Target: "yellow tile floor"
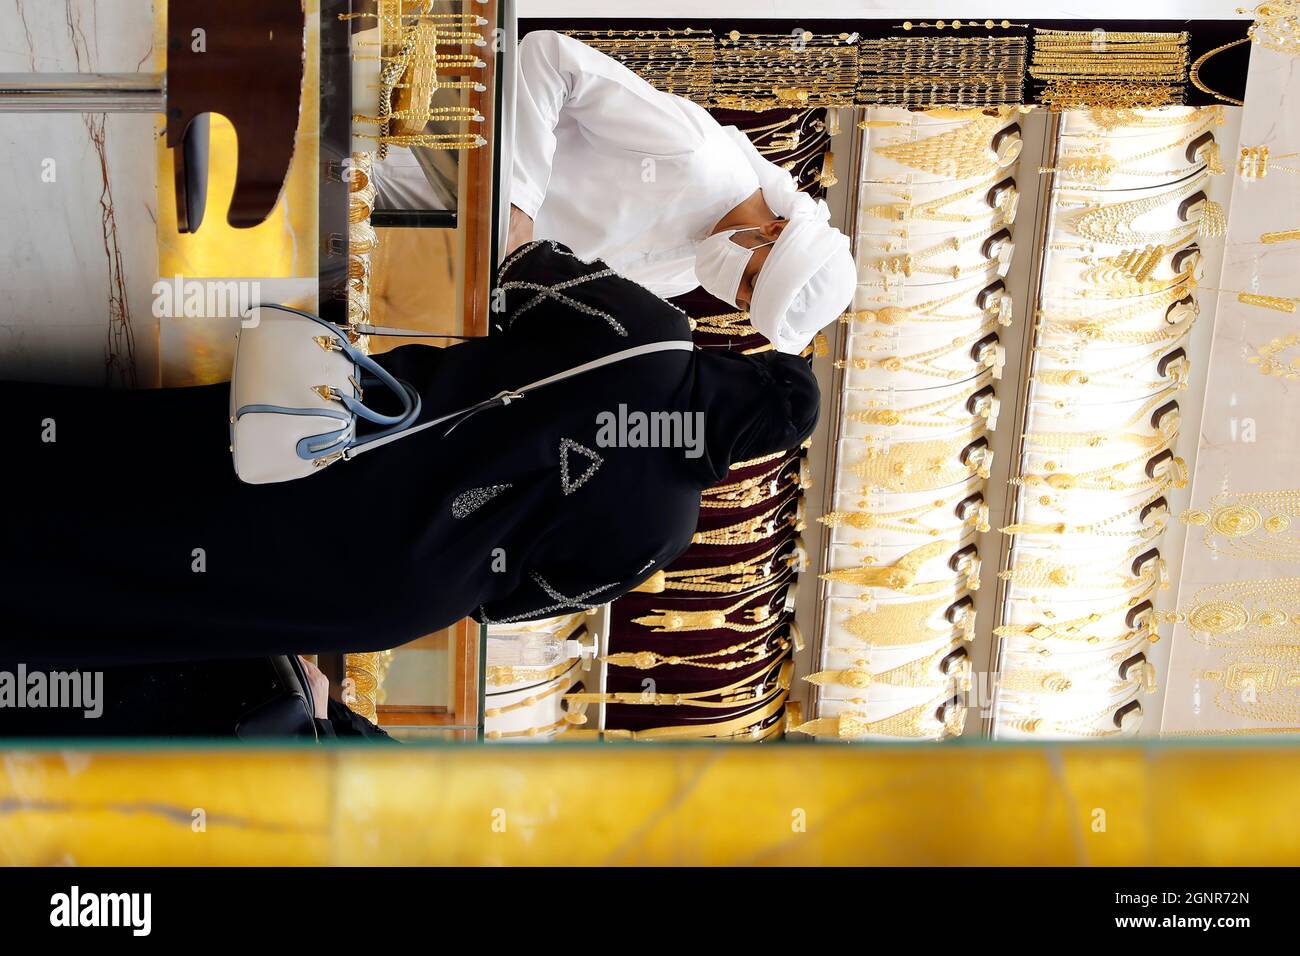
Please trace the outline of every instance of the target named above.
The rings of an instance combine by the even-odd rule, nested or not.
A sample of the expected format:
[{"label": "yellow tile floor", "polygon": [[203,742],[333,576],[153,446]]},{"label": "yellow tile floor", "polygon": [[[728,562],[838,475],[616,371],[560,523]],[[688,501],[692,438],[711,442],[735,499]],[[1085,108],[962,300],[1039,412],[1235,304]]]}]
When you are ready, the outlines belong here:
[{"label": "yellow tile floor", "polygon": [[1300,827],[1295,827],[1300,748],[1236,743],[1229,745],[1022,747],[1007,745],[880,748],[835,746],[381,747],[296,750],[213,748],[204,751],[115,749],[6,751],[0,782],[0,864],[892,864],[1293,865],[1300,861]]}]

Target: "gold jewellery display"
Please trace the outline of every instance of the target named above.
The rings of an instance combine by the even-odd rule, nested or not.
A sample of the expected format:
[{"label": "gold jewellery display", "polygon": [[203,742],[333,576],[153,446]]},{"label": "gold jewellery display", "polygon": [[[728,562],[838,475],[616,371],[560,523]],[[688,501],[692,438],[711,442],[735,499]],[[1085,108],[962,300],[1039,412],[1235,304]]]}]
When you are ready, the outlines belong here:
[{"label": "gold jewellery display", "polygon": [[[892,591],[908,595],[931,594],[944,589],[952,590],[952,580],[946,579],[932,582],[918,583],[916,579],[921,567],[936,558],[954,551],[958,546],[951,541],[940,540],[916,547],[894,562],[887,564],[875,563],[871,557],[865,558],[859,567],[831,570],[821,574],[820,578],[827,581]],[[979,587],[978,562],[973,562],[965,585],[973,590]]]},{"label": "gold jewellery display", "polygon": [[880,488],[891,492],[920,491],[945,487],[977,475],[982,478],[989,478],[993,455],[979,427],[952,438],[927,441],[912,441],[868,447],[862,457],[849,465],[849,472],[862,480],[866,488]]},{"label": "gold jewellery display", "polygon": [[1249,492],[1224,492],[1211,499],[1207,509],[1189,509],[1180,514],[1180,520],[1191,526],[1203,529],[1202,542],[1209,551],[1262,560],[1300,561],[1300,489],[1280,489],[1271,491]]},{"label": "gold jewellery display", "polygon": [[[959,126],[926,137],[873,147],[874,151],[900,165],[950,179],[959,179],[988,175],[1008,164],[1009,160],[993,149],[993,139],[1008,122],[1012,112],[1000,111],[967,113]],[[1007,148],[1012,148],[1009,143],[1019,143],[1009,139]]]},{"label": "gold jewellery display", "polygon": [[[418,12],[404,12],[402,2],[384,0],[378,13],[340,14],[341,19],[375,18],[380,28],[379,52],[380,68],[376,115],[355,114],[352,121],[375,126],[374,133],[357,134],[376,140],[376,158],[385,159],[389,145],[445,150],[473,149],[486,144],[486,139],[474,128],[485,120],[474,107],[457,104],[434,106],[432,100],[439,91],[484,91],[485,85],[473,79],[448,79],[453,75],[487,67],[485,62],[472,52],[450,52],[448,48],[482,46],[488,41],[477,31],[489,21],[474,14]],[[430,123],[464,124],[453,132],[427,132],[426,127]]]},{"label": "gold jewellery display", "polygon": [[[903,688],[933,687],[940,684],[950,684],[955,678],[962,689],[970,689],[971,661],[961,642],[943,645],[937,650],[901,664],[875,671],[870,669],[871,660],[862,658],[853,658],[849,667],[821,671],[808,675],[803,679],[817,686],[837,686],[862,691],[880,685]],[[851,698],[850,702],[868,702],[860,698]]]},{"label": "gold jewellery display", "polygon": [[917,107],[984,107],[1019,104],[1022,100],[1028,40],[1020,36],[912,36],[861,40],[856,100],[861,104]]},{"label": "gold jewellery display", "polygon": [[[734,670],[767,660],[773,657],[783,657],[793,646],[791,641],[785,638],[773,639],[776,631],[789,625],[782,623],[746,641],[717,650],[692,654],[666,654],[651,650],[622,651],[609,654],[604,659],[608,665],[639,670],[650,670],[664,666],[681,666],[697,668],[704,670]],[[738,654],[747,655],[739,660],[718,660]]]},{"label": "gold jewellery display", "polygon": [[1146,229],[1136,226],[1137,221],[1145,215],[1195,197],[1201,208],[1201,215],[1194,226],[1199,235],[1215,238],[1222,236],[1226,230],[1226,218],[1222,205],[1204,196],[1202,182],[1196,177],[1175,190],[1151,196],[1111,203],[1095,199],[1078,202],[1058,201],[1061,208],[1077,205],[1086,207],[1073,217],[1071,229],[1081,237],[1095,242],[1126,246],[1147,244],[1176,243],[1185,238],[1188,226],[1184,225],[1161,229]]},{"label": "gold jewellery display", "polygon": [[843,620],[844,629],[867,647],[891,647],[917,644],[952,634],[955,628],[966,642],[974,638],[975,614],[973,605],[953,600],[950,595],[921,601],[874,602],[874,608],[853,613]]},{"label": "gold jewellery display", "polygon": [[1035,29],[1029,75],[1045,84],[1039,101],[1053,111],[1089,108],[1125,109],[1166,106],[1183,102],[1188,77],[1189,37],[1188,33],[1116,32],[1100,30],[1086,32]]},{"label": "gold jewellery display", "polygon": [[1232,581],[1203,587],[1194,596],[1188,609],[1160,614],[1161,620],[1185,624],[1199,642],[1226,647],[1295,645],[1300,637],[1300,577]]},{"label": "gold jewellery display", "polygon": [[[1188,158],[1186,147],[1225,122],[1222,107],[1216,107],[1200,112],[1188,129],[1175,138],[1138,151],[1119,153],[1114,142],[1106,137],[1089,137],[1090,144],[1082,148],[1068,147],[1053,167],[1040,167],[1040,173],[1055,173],[1069,184],[1080,183],[1102,188],[1118,175],[1164,178],[1167,182],[1180,179],[1204,166],[1211,176],[1225,173],[1217,144],[1212,135]],[[1180,161],[1174,168],[1144,168],[1145,161],[1167,154]]]},{"label": "gold jewellery display", "polygon": [[806,722],[795,728],[799,732],[818,737],[829,737],[837,739],[853,739],[871,736],[911,739],[936,738],[961,735],[967,710],[958,697],[941,697],[929,702],[913,706],[882,718],[871,718],[862,711],[851,710],[829,717],[821,717]]},{"label": "gold jewellery display", "polygon": [[773,610],[771,598],[744,611],[741,622],[731,621],[730,616],[758,598],[766,596],[788,585],[788,581],[780,580],[750,592],[726,607],[702,611],[693,611],[682,609],[653,609],[652,613],[631,619],[634,623],[650,629],[657,633],[724,629],[739,632],[751,632],[770,627],[773,616],[779,612]]}]

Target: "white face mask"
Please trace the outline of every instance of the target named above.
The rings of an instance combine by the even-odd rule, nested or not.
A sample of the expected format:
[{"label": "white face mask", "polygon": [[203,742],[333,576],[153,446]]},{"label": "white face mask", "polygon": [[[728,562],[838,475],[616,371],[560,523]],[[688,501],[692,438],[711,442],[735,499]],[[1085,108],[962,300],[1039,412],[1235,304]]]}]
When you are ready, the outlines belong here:
[{"label": "white face mask", "polygon": [[745,270],[754,251],[774,243],[774,239],[751,248],[742,246],[731,241],[731,236],[738,232],[758,230],[763,227],[747,227],[739,229],[727,230],[710,235],[697,245],[695,271],[700,283],[708,293],[740,309],[744,307],[736,299]]}]

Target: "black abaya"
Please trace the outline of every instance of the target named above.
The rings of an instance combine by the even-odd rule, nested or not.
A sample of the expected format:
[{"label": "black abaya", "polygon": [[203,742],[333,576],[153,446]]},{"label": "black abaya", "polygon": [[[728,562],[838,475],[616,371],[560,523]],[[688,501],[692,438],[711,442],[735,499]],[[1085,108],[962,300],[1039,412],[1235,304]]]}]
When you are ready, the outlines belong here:
[{"label": "black abaya", "polygon": [[[470,615],[508,623],[610,601],[669,562],[690,544],[702,489],[718,479],[733,461],[793,446],[811,430],[805,381],[777,358],[671,350],[607,367],[474,415],[445,437],[440,426],[292,482],[244,485],[235,477],[228,448],[228,385],[130,392],[0,382],[7,517],[0,530],[0,655],[29,661],[162,660],[381,649],[404,643]],[[490,337],[443,349],[409,345],[379,357],[382,365],[420,390],[426,420],[605,354],[647,342],[690,338],[685,314],[598,263],[584,263],[553,242],[524,246],[501,269],[504,304]],[[690,459],[681,448],[600,447],[596,415],[623,406],[633,411],[705,412],[705,454]]]}]

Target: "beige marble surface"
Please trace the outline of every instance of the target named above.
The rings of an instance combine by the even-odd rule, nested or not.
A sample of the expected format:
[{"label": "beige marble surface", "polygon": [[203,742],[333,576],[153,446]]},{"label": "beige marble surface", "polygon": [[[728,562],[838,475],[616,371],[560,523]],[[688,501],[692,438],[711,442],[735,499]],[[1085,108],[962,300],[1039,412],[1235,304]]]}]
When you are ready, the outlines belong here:
[{"label": "beige marble surface", "polygon": [[[157,382],[157,323],[150,313],[151,287],[157,275],[156,212],[155,116],[151,114],[14,114],[0,114],[0,269],[5,293],[0,298],[0,377],[132,386]],[[15,0],[0,18],[0,72],[149,72],[157,70],[154,42],[154,9],[149,0]]]},{"label": "beige marble surface", "polygon": [[[1263,375],[1248,359],[1271,340],[1297,331],[1298,316],[1242,304],[1233,293],[1240,291],[1300,297],[1300,242],[1261,244],[1262,232],[1300,228],[1300,176],[1277,170],[1254,182],[1234,178],[1222,276],[1208,275],[1205,283],[1230,291],[1219,295],[1190,508],[1205,509],[1219,493],[1300,489],[1300,445],[1296,441],[1300,412],[1300,382]],[[1263,660],[1258,648],[1236,648],[1214,643],[1180,623],[1173,632],[1162,733],[1238,732],[1252,727],[1300,729],[1300,692],[1271,693],[1261,684],[1253,688],[1258,700],[1250,700],[1241,687],[1223,694],[1223,681],[1202,675],[1221,670],[1234,661],[1247,664]],[[1300,59],[1254,47],[1246,101],[1242,114],[1240,141],[1246,145],[1268,144],[1273,155],[1300,152],[1300,115],[1293,107],[1300,95]],[[1189,527],[1176,602],[1183,613],[1198,605],[1197,593],[1208,585],[1300,575],[1298,562],[1228,555],[1206,548],[1200,528]],[[1292,588],[1289,599],[1269,604],[1300,612],[1300,595]],[[1260,707],[1276,710],[1290,719],[1268,720],[1259,716]],[[1261,632],[1255,627],[1228,639],[1234,641],[1259,637]],[[1300,348],[1276,356],[1285,362],[1300,356]],[[1300,166],[1295,158],[1274,160],[1277,165]],[[1267,544],[1267,532],[1252,536]],[[1294,642],[1295,627],[1285,631]]]}]

